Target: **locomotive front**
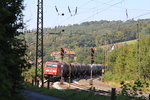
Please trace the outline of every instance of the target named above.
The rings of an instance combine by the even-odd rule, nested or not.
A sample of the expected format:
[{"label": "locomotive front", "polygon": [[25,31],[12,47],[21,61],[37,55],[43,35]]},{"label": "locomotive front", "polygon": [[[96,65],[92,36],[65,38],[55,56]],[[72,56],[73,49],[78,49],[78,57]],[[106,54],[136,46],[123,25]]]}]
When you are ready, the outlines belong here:
[{"label": "locomotive front", "polygon": [[61,65],[57,62],[46,62],[44,66],[44,77],[47,79],[51,77],[60,77],[61,73]]}]

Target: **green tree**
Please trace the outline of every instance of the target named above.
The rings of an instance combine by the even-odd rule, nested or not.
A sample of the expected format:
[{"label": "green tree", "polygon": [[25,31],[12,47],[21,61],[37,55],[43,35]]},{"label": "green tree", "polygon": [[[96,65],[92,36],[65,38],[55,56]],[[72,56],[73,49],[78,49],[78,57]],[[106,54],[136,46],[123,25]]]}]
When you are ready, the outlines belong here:
[{"label": "green tree", "polygon": [[21,33],[17,30],[22,27],[23,23],[20,23],[19,18],[20,15],[23,9],[22,2],[23,4],[23,0],[2,0],[0,3],[0,100],[21,100],[22,96],[20,96],[21,92],[20,91],[22,87],[22,84],[23,78],[21,75],[22,69],[26,67],[26,62],[24,57],[25,55],[26,46],[23,39],[19,38],[19,36]]},{"label": "green tree", "polygon": [[103,49],[99,48],[97,48],[96,52],[95,50],[94,63],[98,64],[102,64],[104,60],[104,53]]},{"label": "green tree", "polygon": [[[137,48],[137,43],[135,44],[126,45],[122,47],[118,48],[117,48],[111,52],[109,58],[110,56],[110,61],[109,63],[111,70],[115,77],[113,78],[118,78],[118,80],[135,80],[140,78],[140,79],[148,81],[150,80],[150,62],[150,36],[146,36],[146,37],[141,38],[139,44],[140,44],[140,48]],[[137,50],[139,50],[139,53],[137,53]]]},{"label": "green tree", "polygon": [[144,37],[140,42],[140,56],[139,54],[140,58],[140,69],[139,67],[140,72],[140,76],[145,79],[150,79],[150,73],[149,75],[150,71],[150,36],[146,36],[148,37]]}]

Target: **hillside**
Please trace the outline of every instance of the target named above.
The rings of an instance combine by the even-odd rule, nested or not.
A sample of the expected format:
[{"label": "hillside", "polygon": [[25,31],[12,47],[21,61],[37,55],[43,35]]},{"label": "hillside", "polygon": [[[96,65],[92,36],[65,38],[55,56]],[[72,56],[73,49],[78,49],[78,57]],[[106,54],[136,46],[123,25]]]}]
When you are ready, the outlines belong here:
[{"label": "hillside", "polygon": [[[135,21],[133,20],[129,20],[125,22],[121,21],[107,21],[103,20],[99,21],[85,22],[84,23],[67,26],[60,26],[53,29],[49,28],[45,28],[44,31],[44,57],[45,61],[52,59],[49,55],[50,55],[50,52],[55,51],[59,51],[61,46],[62,47],[63,47],[74,50],[78,53],[81,53],[82,50],[82,54],[78,54],[81,55],[89,55],[89,48],[94,47],[98,48],[103,45],[109,44],[113,44],[119,42],[127,41],[136,39],[136,35],[137,31],[138,28],[141,37],[145,35],[150,34],[150,19],[144,19],[142,20]],[[30,59],[34,60],[35,50],[35,42],[36,38],[35,31],[28,31],[28,33],[26,33],[26,39],[29,46],[28,55],[29,53]],[[137,24],[139,24],[139,27],[137,28]],[[49,34],[51,33],[57,33],[55,34]]]}]

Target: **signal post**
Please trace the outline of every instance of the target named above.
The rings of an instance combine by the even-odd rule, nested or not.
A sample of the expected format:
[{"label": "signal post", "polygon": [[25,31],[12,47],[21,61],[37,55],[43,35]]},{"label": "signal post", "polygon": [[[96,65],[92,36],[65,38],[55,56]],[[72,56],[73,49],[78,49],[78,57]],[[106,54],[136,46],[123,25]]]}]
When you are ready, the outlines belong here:
[{"label": "signal post", "polygon": [[[60,84],[62,85],[64,81],[63,72],[63,64],[61,64],[61,75]],[[61,56],[61,63],[63,63],[64,56],[65,50],[64,52],[64,48],[60,48],[61,52],[60,54]]]},{"label": "signal post", "polygon": [[93,84],[92,73],[92,69],[94,61],[94,52],[95,52],[94,48],[92,48],[90,49],[91,53],[91,70],[90,79],[90,83],[92,89]]}]

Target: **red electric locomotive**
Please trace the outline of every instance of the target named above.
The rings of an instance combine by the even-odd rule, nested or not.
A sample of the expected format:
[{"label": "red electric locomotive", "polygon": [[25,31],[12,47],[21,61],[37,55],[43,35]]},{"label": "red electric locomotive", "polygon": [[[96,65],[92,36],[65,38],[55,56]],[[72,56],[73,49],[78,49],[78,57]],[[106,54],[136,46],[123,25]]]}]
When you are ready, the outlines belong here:
[{"label": "red electric locomotive", "polygon": [[44,66],[44,76],[46,79],[52,77],[60,77],[61,75],[61,64],[58,62],[46,62]]}]

